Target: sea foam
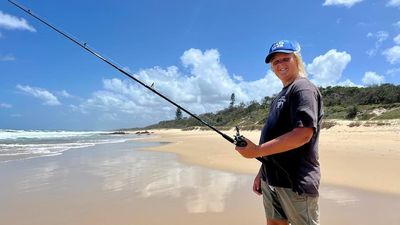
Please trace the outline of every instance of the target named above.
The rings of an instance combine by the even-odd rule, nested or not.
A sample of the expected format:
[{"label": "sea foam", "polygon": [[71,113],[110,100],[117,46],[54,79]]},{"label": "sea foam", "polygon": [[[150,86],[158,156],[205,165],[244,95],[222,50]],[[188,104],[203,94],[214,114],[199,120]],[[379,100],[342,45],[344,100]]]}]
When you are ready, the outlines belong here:
[{"label": "sea foam", "polygon": [[88,147],[100,144],[115,143],[119,143],[134,138],[135,135],[111,135],[110,132],[102,131],[55,131],[33,130],[8,130],[0,129],[0,162],[47,156],[53,156],[58,155],[67,150]]}]

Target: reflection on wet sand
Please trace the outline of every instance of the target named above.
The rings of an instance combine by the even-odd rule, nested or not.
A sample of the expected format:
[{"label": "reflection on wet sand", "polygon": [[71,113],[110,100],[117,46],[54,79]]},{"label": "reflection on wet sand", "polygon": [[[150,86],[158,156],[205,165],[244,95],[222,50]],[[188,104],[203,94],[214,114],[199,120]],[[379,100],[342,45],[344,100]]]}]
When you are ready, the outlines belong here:
[{"label": "reflection on wet sand", "polygon": [[18,183],[17,188],[21,190],[23,192],[27,192],[38,191],[45,188],[50,183],[50,179],[55,176],[58,176],[59,171],[59,167],[58,163],[53,161],[53,162],[44,163],[44,164],[39,166],[35,168],[28,174],[26,176],[19,180],[19,185]]},{"label": "reflection on wet sand", "polygon": [[146,197],[157,196],[161,196],[184,197],[188,212],[192,213],[221,212],[225,210],[226,199],[231,193],[237,182],[238,178],[231,174],[214,171],[212,172],[203,170],[196,167],[189,167],[187,168],[177,168],[169,169],[163,173],[161,173],[153,180],[149,181],[145,188],[143,189],[142,196]]},{"label": "reflection on wet sand", "polygon": [[159,154],[163,156],[150,156],[143,153],[143,155],[128,155],[114,159],[97,160],[88,162],[90,166],[89,172],[103,179],[103,189],[109,191],[124,191],[131,190],[137,192],[140,197],[148,198],[151,197],[164,197],[181,198],[185,199],[186,210],[190,213],[221,212],[225,210],[225,198],[232,192],[233,187],[237,186],[238,176],[230,173],[212,170],[177,163],[174,155],[168,154]]}]

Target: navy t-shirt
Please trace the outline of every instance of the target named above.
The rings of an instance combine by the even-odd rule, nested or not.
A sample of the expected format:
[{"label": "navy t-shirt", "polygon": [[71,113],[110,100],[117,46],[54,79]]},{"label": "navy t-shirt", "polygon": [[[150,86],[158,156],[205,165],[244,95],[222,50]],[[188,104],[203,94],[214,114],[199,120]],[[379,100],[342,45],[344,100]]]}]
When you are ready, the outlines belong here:
[{"label": "navy t-shirt", "polygon": [[262,130],[259,145],[293,130],[294,128],[305,127],[313,128],[314,132],[310,141],[302,146],[285,152],[263,157],[264,162],[261,169],[262,173],[262,178],[267,181],[269,185],[279,187],[290,188],[294,191],[300,194],[307,194],[313,196],[317,196],[320,182],[320,165],[318,159],[318,138],[323,115],[322,97],[317,87],[305,78],[297,78],[294,82],[283,88],[273,101],[270,107],[270,112],[267,120]]}]

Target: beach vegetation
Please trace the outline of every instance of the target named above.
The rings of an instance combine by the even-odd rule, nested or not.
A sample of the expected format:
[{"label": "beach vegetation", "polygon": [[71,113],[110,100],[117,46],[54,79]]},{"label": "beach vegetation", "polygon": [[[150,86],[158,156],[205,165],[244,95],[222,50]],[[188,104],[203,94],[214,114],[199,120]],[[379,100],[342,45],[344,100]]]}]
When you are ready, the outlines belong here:
[{"label": "beach vegetation", "polygon": [[182,120],[182,111],[179,107],[178,109],[177,107],[175,120]]},{"label": "beach vegetation", "polygon": [[359,121],[354,121],[356,122],[350,122],[352,123],[348,124],[348,127],[358,127],[362,125],[363,124]]},{"label": "beach vegetation", "polygon": [[323,120],[321,127],[321,129],[329,129],[335,126],[336,124],[337,126],[337,122],[336,121],[328,120]]},{"label": "beach vegetation", "polygon": [[[400,85],[387,84],[383,84],[378,86],[362,87],[345,87],[337,86],[320,88],[323,97],[324,105],[324,121],[322,128],[329,129],[337,124],[332,121],[341,119],[361,121],[400,119]],[[267,118],[270,106],[275,96],[266,96],[260,101],[251,101],[247,103],[241,102],[236,105],[236,96],[232,92],[230,100],[230,104],[224,109],[214,112],[210,112],[198,115],[198,117],[221,130],[230,129],[237,125],[246,130],[261,129]],[[145,127],[147,129],[154,129],[163,128],[170,129],[174,128],[183,129],[209,129],[194,118],[178,116],[178,110],[177,110],[176,118],[172,120],[167,120]],[[357,122],[350,126],[359,126]]]},{"label": "beach vegetation", "polygon": [[235,93],[232,93],[230,99],[230,101],[229,108],[233,108],[234,105],[236,100]]},{"label": "beach vegetation", "polygon": [[351,106],[346,109],[346,119],[354,119],[357,115],[358,111],[358,107],[355,105]]},{"label": "beach vegetation", "polygon": [[400,107],[395,107],[397,108],[389,109],[389,110],[374,118],[372,119],[379,120],[396,119],[400,118]]}]

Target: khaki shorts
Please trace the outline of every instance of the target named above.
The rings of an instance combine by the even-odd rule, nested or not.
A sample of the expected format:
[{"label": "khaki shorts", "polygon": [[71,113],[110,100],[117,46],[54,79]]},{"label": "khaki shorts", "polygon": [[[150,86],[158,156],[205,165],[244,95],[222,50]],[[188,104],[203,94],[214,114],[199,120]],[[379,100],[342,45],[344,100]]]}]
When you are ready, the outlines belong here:
[{"label": "khaki shorts", "polygon": [[263,200],[265,211],[266,217],[269,219],[282,220],[286,220],[292,225],[319,225],[319,216],[318,197],[313,197],[305,195],[300,195],[288,188],[275,187],[268,185],[263,179],[261,185],[263,196]]}]

